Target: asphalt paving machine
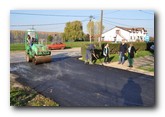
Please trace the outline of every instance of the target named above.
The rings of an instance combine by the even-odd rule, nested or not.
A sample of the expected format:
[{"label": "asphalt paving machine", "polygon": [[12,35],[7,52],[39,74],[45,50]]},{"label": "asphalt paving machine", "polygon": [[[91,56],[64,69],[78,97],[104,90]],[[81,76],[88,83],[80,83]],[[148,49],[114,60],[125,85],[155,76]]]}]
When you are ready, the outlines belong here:
[{"label": "asphalt paving machine", "polygon": [[51,62],[51,52],[52,51],[48,50],[47,46],[43,45],[44,44],[39,44],[39,41],[38,34],[35,30],[35,29],[32,28],[32,29],[27,30],[25,33],[25,45],[26,57],[26,61],[29,62],[33,62],[35,64],[46,63]]}]

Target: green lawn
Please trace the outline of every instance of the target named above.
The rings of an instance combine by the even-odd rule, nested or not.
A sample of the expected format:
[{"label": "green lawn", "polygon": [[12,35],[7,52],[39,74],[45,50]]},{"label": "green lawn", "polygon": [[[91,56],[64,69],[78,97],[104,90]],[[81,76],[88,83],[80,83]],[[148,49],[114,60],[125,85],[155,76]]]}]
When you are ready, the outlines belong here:
[{"label": "green lawn", "polygon": [[25,45],[23,44],[10,44],[10,51],[16,51],[25,50]]},{"label": "green lawn", "polygon": [[[135,54],[135,58],[142,57],[150,55],[152,55],[152,53],[148,51],[139,51]],[[118,61],[119,57],[119,55],[117,54],[110,54],[109,58],[110,56],[110,61],[113,62],[114,62]],[[102,59],[98,59],[96,62],[96,64],[101,64],[99,63],[104,62],[104,58],[100,58]]]},{"label": "green lawn", "polygon": [[140,69],[151,72],[154,72],[154,66],[148,65],[144,65],[146,66],[141,66],[137,68]]}]

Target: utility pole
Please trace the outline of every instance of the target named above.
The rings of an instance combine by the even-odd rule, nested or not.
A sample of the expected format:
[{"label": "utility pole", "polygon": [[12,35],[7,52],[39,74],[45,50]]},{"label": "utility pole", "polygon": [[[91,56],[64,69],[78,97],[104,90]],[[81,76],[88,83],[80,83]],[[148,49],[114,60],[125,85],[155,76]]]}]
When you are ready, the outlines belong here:
[{"label": "utility pole", "polygon": [[100,22],[101,20],[100,25],[100,33],[99,46],[101,47],[102,33],[102,26],[103,14],[103,10],[101,10],[101,13]]}]

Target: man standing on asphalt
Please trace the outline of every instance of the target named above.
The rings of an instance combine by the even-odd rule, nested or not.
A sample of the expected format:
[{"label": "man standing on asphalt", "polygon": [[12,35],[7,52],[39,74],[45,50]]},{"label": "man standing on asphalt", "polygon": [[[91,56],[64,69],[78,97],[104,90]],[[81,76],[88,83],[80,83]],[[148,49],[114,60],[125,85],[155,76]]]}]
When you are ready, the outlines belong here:
[{"label": "man standing on asphalt", "polygon": [[120,63],[124,64],[125,60],[125,54],[127,51],[127,44],[125,43],[125,39],[122,39],[122,43],[120,44],[119,51],[119,60],[118,64],[122,64]]}]

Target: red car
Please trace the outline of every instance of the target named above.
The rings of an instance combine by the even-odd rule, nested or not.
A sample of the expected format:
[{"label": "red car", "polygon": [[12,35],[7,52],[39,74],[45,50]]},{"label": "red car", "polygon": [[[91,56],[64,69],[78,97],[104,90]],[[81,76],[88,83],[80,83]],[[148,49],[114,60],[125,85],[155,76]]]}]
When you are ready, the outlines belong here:
[{"label": "red car", "polygon": [[65,44],[61,43],[55,43],[53,44],[47,45],[48,49],[52,50],[55,49],[63,49],[67,46]]}]

